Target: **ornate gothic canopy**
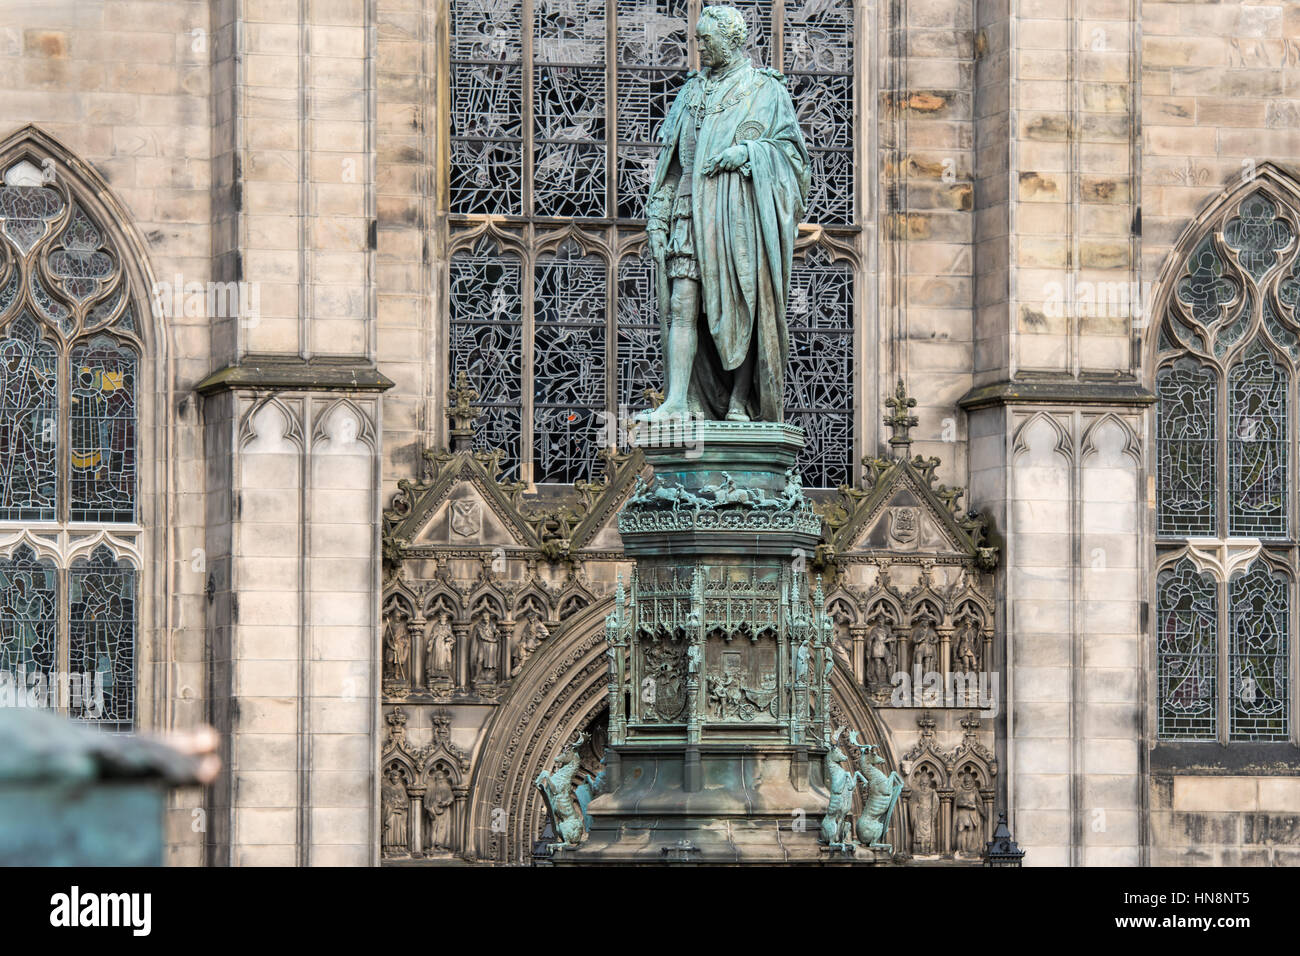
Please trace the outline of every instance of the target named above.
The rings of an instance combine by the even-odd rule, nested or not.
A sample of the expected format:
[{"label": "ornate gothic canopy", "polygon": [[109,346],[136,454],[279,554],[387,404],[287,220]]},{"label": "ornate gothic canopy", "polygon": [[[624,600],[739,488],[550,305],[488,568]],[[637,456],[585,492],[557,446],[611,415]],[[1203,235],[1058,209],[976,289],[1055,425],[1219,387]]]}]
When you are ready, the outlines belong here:
[{"label": "ornate gothic canopy", "polygon": [[[448,855],[503,862],[523,862],[545,824],[532,781],[579,729],[587,730],[583,772],[594,772],[605,743],[605,673],[602,629],[620,573],[627,581],[633,562],[624,554],[615,516],[648,470],[641,452],[604,451],[601,479],[530,494],[523,483],[501,480],[500,452],[474,450],[477,396],[463,378],[449,393],[450,448],[425,452],[422,476],[402,481],[384,517],[384,707],[395,736],[383,753],[384,788],[395,801],[398,787],[420,800],[418,814],[403,821],[405,843],[385,837],[390,859],[435,859]],[[823,525],[823,542],[805,567],[823,585],[842,666],[835,671],[831,712],[837,722],[862,728],[895,767],[899,751],[873,708],[889,701],[891,673],[913,663],[940,672],[993,669],[992,571],[998,554],[981,517],[959,510],[963,490],[934,484],[938,458],[909,457],[910,404],[900,384],[889,420],[892,457],[867,459],[863,486],[821,493],[815,504]],[[451,741],[444,726],[449,713],[458,726],[474,714],[474,743],[460,751],[428,756]],[[445,763],[436,785],[450,787],[447,822],[432,815],[430,774]],[[988,792],[990,774],[983,773],[979,785]],[[899,818],[901,847],[908,823]]]}]

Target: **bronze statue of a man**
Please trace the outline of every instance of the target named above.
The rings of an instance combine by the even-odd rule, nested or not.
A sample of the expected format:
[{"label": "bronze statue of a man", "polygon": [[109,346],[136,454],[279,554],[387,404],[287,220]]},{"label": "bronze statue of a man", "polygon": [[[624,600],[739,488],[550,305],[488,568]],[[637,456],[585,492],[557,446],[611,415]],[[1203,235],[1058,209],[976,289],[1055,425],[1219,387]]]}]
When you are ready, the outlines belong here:
[{"label": "bronze statue of a man", "polygon": [[666,374],[665,401],[639,418],[647,422],[690,417],[732,421],[782,421],[784,372],[790,346],[785,314],[797,228],[804,212],[809,186],[809,158],[783,77],[774,70],[755,68],[743,51],[748,29],[740,12],[729,6],[705,7],[696,29],[702,71],[689,77],[670,110],[660,133],[663,144],[647,207],[647,233],[659,270],[659,303]]}]

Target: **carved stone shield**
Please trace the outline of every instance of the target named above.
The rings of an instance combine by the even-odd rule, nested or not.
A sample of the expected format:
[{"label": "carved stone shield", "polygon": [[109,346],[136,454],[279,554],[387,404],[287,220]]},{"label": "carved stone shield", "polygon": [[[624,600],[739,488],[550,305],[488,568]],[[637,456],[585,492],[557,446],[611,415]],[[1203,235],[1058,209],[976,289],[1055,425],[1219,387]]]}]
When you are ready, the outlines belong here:
[{"label": "carved stone shield", "polygon": [[481,529],[482,521],[481,507],[478,501],[452,501],[451,506],[451,517],[450,522],[453,532],[461,536],[470,537],[478,534]]},{"label": "carved stone shield", "polygon": [[910,548],[915,546],[918,540],[920,515],[918,508],[907,506],[890,507],[888,514],[889,522],[889,535],[894,546],[900,548]]}]

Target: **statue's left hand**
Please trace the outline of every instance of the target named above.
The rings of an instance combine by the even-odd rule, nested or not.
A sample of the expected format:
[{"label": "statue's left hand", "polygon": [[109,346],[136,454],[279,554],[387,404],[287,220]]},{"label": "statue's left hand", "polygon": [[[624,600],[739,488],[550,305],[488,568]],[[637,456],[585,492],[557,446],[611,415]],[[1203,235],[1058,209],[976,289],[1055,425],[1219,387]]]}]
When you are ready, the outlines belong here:
[{"label": "statue's left hand", "polygon": [[710,176],[723,171],[735,171],[745,165],[749,161],[748,147],[743,143],[732,146],[719,155],[707,161],[703,170],[705,174]]}]

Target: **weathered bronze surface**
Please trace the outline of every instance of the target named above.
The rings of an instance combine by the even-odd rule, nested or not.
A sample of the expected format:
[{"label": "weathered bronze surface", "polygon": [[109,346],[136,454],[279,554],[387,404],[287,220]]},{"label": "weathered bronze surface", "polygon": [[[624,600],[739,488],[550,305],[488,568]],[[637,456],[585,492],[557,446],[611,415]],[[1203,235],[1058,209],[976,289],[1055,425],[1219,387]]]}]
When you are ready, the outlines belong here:
[{"label": "weathered bronze surface", "polygon": [[663,144],[647,207],[647,233],[658,268],[661,327],[667,379],[663,404],[642,416],[650,422],[686,417],[734,421],[782,421],[784,370],[790,353],[786,317],[794,243],[809,190],[809,159],[789,92],[779,72],[754,67],[743,52],[747,25],[734,7],[714,6],[704,9],[696,28],[702,71],[692,75],[678,95],[659,134]]}]

